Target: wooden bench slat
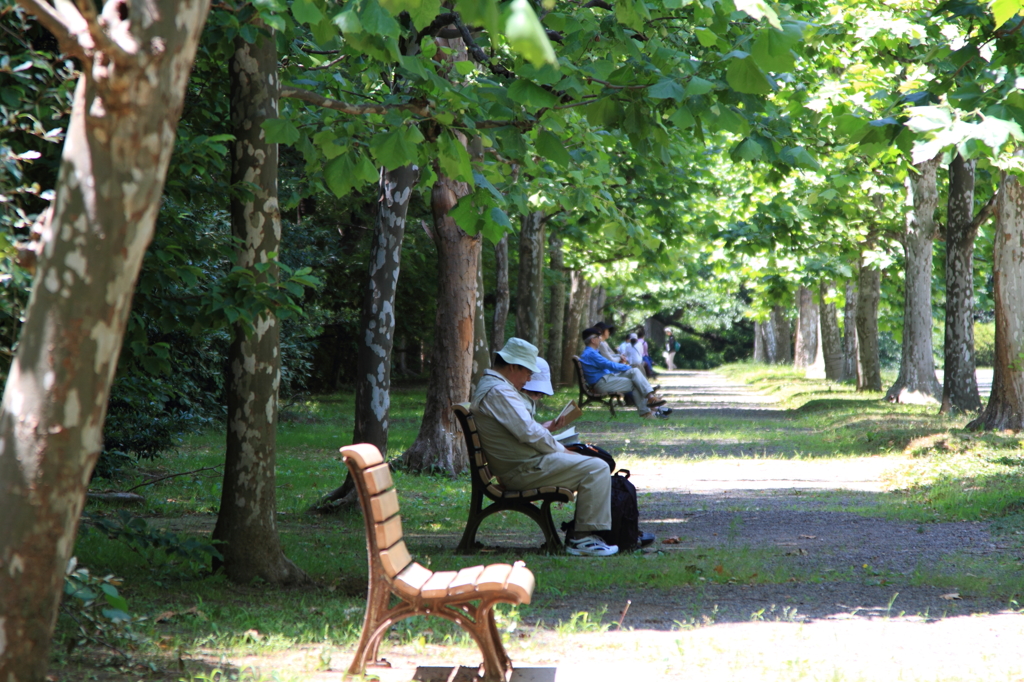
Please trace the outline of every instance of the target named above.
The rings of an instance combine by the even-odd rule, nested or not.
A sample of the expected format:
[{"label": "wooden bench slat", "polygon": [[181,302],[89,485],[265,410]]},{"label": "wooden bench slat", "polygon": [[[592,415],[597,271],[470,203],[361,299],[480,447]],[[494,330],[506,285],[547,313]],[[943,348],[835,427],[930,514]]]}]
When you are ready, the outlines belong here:
[{"label": "wooden bench slat", "polygon": [[[496,497],[501,497],[506,496],[507,492],[502,488],[494,484],[488,484],[487,489],[490,493]],[[514,496],[518,498],[518,495]]]},{"label": "wooden bench slat", "polygon": [[368,491],[371,495],[375,495],[393,487],[393,481],[391,475],[389,466],[382,462],[381,464],[370,468],[363,472],[364,479],[366,482]]},{"label": "wooden bench slat", "polygon": [[399,508],[396,490],[392,488],[384,493],[369,498],[374,522],[383,522],[398,513]]},{"label": "wooden bench slat", "polygon": [[456,571],[435,572],[431,577],[422,587],[420,591],[421,596],[426,599],[437,599],[446,597],[448,594],[449,587],[458,574]]},{"label": "wooden bench slat", "polygon": [[508,577],[506,585],[506,590],[516,595],[520,604],[529,604],[531,600],[533,591],[535,587],[535,578],[532,572],[521,563],[517,562],[513,567]]},{"label": "wooden bench slat", "polygon": [[359,444],[355,445],[351,445],[341,448],[342,456],[351,458],[360,470],[379,464],[383,462],[383,457],[378,449],[371,444]]},{"label": "wooden bench slat", "polygon": [[417,563],[413,562],[407,566],[398,574],[394,578],[393,585],[399,595],[408,599],[413,599],[420,595],[422,587],[429,581],[434,574],[428,569]]},{"label": "wooden bench slat", "polygon": [[474,591],[477,579],[484,569],[484,566],[475,566],[461,569],[449,585],[448,594],[452,596]]},{"label": "wooden bench slat", "polygon": [[476,591],[480,592],[485,591],[503,590],[510,574],[512,570],[512,566],[508,564],[492,564],[485,567],[477,579],[476,584]]},{"label": "wooden bench slat", "polygon": [[388,577],[394,578],[413,561],[403,540],[399,542],[387,549],[379,551],[380,561]]},{"label": "wooden bench slat", "polygon": [[374,524],[375,536],[378,548],[385,548],[390,547],[402,539],[403,533],[400,515],[396,514],[385,521]]}]

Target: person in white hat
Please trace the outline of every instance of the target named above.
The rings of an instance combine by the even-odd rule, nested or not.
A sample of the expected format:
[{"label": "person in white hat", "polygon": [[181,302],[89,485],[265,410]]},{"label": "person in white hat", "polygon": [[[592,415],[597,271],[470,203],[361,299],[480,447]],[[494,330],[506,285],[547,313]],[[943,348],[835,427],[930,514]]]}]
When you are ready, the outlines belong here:
[{"label": "person in white hat", "polygon": [[620,344],[618,350],[625,363],[635,368],[643,370],[643,360],[641,351],[638,342],[638,335],[635,333],[630,333],[627,339]]},{"label": "person in white hat", "polygon": [[611,529],[611,482],[606,464],[602,460],[570,452],[553,438],[550,431],[534,419],[529,402],[520,392],[540,368],[536,347],[524,340],[513,337],[494,355],[494,368],[486,370],[474,390],[471,404],[483,450],[491,470],[507,489],[525,490],[548,486],[561,486],[576,490],[576,530],[567,541],[566,551],[571,554],[586,556],[609,556],[617,553],[618,547],[607,544],[593,532]]}]

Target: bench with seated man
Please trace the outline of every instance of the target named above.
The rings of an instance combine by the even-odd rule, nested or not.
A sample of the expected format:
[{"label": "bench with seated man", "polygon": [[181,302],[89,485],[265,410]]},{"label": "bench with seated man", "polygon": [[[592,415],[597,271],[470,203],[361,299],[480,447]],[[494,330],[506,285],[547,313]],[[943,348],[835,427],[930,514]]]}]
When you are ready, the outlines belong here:
[{"label": "bench with seated man", "polygon": [[642,418],[649,418],[653,416],[664,418],[670,414],[671,408],[658,409],[667,402],[656,393],[640,369],[609,360],[598,351],[602,341],[602,332],[595,328],[588,328],[581,333],[586,347],[579,359],[585,381],[596,390],[605,393],[631,392],[638,411]]},{"label": "bench with seated man", "polygon": [[537,361],[538,349],[527,341],[513,337],[494,355],[494,368],[486,370],[474,390],[471,405],[482,447],[490,468],[506,489],[526,490],[548,486],[566,487],[577,491],[575,532],[567,538],[566,552],[580,556],[609,556],[617,553],[618,547],[608,545],[593,532],[611,529],[611,484],[607,466],[602,460],[573,453],[554,439],[549,430],[535,420],[520,391],[538,369]]}]

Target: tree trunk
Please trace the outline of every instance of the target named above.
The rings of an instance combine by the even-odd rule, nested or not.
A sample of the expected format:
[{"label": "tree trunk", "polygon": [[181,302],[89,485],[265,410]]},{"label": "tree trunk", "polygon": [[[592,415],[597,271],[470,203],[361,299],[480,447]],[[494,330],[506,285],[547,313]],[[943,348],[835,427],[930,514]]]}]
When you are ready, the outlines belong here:
[{"label": "tree trunk", "polygon": [[581,333],[585,328],[584,317],[589,311],[589,305],[591,294],[591,288],[581,271],[570,270],[570,293],[566,323],[566,330],[562,355],[561,383],[571,385],[575,383],[575,371],[572,357],[582,352],[582,344]]},{"label": "tree trunk", "polygon": [[[591,326],[604,319],[607,294],[603,286],[599,286],[590,288],[590,296],[587,310],[586,319],[582,321]],[[615,324],[614,320],[604,320],[610,324]],[[581,330],[587,327],[581,327]]]},{"label": "tree trunk", "polygon": [[[1024,430],[1024,367],[1021,359],[1024,354],[1024,317],[1021,313],[1024,308],[1024,191],[1017,177],[1004,172],[996,204],[996,226],[994,238],[994,260],[995,354],[993,385],[989,400],[982,414],[967,425],[968,430],[1009,429],[1016,431]],[[1018,149],[1016,156],[1024,156],[1024,151]]]},{"label": "tree trunk", "polygon": [[843,342],[838,324],[836,307],[834,302],[826,302],[831,293],[832,283],[822,279],[819,283],[819,328],[820,344],[819,353],[822,357],[826,379],[832,381],[841,381],[843,376]]},{"label": "tree trunk", "polygon": [[778,363],[779,350],[778,349],[779,342],[778,335],[778,331],[775,325],[775,319],[772,311],[764,322],[760,324],[761,339],[765,362],[769,364],[774,364]]},{"label": "tree trunk", "polygon": [[[283,554],[276,526],[276,434],[280,372],[280,325],[272,311],[264,311],[251,329],[238,322],[234,326],[234,339],[228,351],[226,458],[221,503],[212,539],[219,540],[225,573],[235,582],[248,583],[257,577],[275,585],[307,581],[308,577]],[[262,123],[277,116],[278,88],[276,41],[272,29],[269,36],[261,35],[251,44],[237,36],[229,65],[231,125],[235,138],[231,177],[232,185],[238,187],[245,183],[249,196],[231,198],[232,233],[241,243],[235,265],[251,270],[256,281],[275,281],[279,273],[276,254],[280,250],[281,228],[277,196],[278,145],[265,143]],[[271,263],[269,270],[257,271],[257,265]]]},{"label": "tree trunk", "polygon": [[433,187],[431,205],[434,218],[434,237],[438,252],[438,296],[434,341],[425,411],[417,439],[403,455],[403,465],[413,471],[439,470],[452,474],[460,473],[468,463],[465,446],[452,411],[453,404],[469,400],[471,387],[477,284],[478,255],[482,246],[480,235],[468,236],[448,214],[461,198],[469,194],[468,184],[445,177],[438,168],[438,180]]},{"label": "tree trunk", "polygon": [[754,346],[753,359],[755,363],[767,363],[767,356],[765,346],[763,323],[755,321],[754,332]]},{"label": "tree trunk", "polygon": [[549,238],[550,265],[555,275],[551,289],[550,302],[550,313],[548,331],[547,359],[551,367],[552,380],[557,381],[562,375],[562,351],[564,343],[565,310],[566,294],[564,264],[561,239],[552,234]]},{"label": "tree trunk", "polygon": [[843,332],[843,359],[841,381],[856,381],[858,375],[859,351],[856,316],[857,306],[857,288],[852,279],[846,282],[845,287],[844,319]]},{"label": "tree trunk", "polygon": [[940,413],[947,414],[966,411],[978,412],[982,406],[976,376],[974,333],[974,281],[973,260],[974,244],[978,228],[973,215],[976,160],[966,161],[958,154],[950,162],[946,238],[946,302],[944,356],[944,377]]},{"label": "tree trunk", "polygon": [[491,352],[496,352],[504,346],[505,340],[505,330],[510,304],[509,275],[508,270],[509,261],[508,236],[507,232],[494,247],[496,266],[495,301],[495,309],[493,318]]},{"label": "tree trunk", "polygon": [[856,315],[856,332],[858,352],[857,377],[857,391],[882,391],[881,382],[877,319],[880,296],[881,273],[876,269],[861,262],[859,270]]},{"label": "tree trunk", "polygon": [[544,216],[543,211],[534,211],[523,216],[519,238],[519,268],[516,317],[516,336],[540,347],[541,317],[543,313]]},{"label": "tree trunk", "polygon": [[407,213],[413,189],[419,177],[419,169],[413,166],[405,166],[394,170],[382,169],[378,200],[378,211],[371,245],[368,283],[363,302],[361,329],[356,360],[356,381],[355,423],[352,443],[373,443],[386,457],[388,442],[392,354],[395,328],[395,303]]},{"label": "tree trunk", "polygon": [[814,303],[813,293],[806,286],[799,286],[797,295],[798,314],[796,332],[796,340],[794,352],[794,366],[799,369],[806,368],[814,363],[817,352],[818,326],[818,310]]},{"label": "tree trunk", "polygon": [[[35,277],[15,357],[10,368],[0,416],[0,618],[0,678],[7,682],[43,682],[47,676],[51,636],[88,483],[100,452],[107,405],[135,285],[146,248],[151,241],[186,86],[209,3],[156,0],[148,5],[107,2],[95,30],[133,54],[96,56],[96,65],[78,48],[71,30],[60,21],[75,22],[66,8],[42,19],[43,25],[56,33],[65,52],[78,57],[82,64],[61,161],[51,215],[41,223]],[[148,51],[152,44],[160,44],[162,51]],[[89,39],[84,26],[78,38]]]},{"label": "tree trunk", "polygon": [[774,332],[774,356],[769,353],[769,362],[773,364],[787,364],[792,362],[792,330],[785,314],[785,309],[781,306],[774,306],[771,313],[771,325]]},{"label": "tree trunk", "polygon": [[486,332],[484,300],[483,251],[481,247],[478,252],[476,301],[474,308],[474,332],[473,355],[471,382],[474,386],[478,382],[485,370],[491,367],[490,354]]},{"label": "tree trunk", "polygon": [[909,172],[907,180],[908,198],[912,200],[913,209],[907,216],[903,242],[906,258],[904,322],[900,372],[896,381],[886,394],[886,399],[893,402],[919,404],[938,402],[942,394],[942,386],[936,378],[932,343],[933,323],[931,303],[932,253],[936,227],[934,217],[938,201],[936,173],[940,160],[938,156],[930,161],[913,165],[917,172]]}]

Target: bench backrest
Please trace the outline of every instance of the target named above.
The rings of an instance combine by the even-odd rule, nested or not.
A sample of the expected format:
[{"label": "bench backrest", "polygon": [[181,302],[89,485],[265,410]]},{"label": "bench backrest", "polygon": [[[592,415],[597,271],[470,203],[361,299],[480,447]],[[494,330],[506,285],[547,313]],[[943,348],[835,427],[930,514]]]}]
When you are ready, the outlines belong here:
[{"label": "bench backrest", "polygon": [[413,561],[404,542],[398,501],[389,466],[384,461],[378,449],[369,443],[342,447],[341,452],[344,460],[350,471],[356,486],[366,525],[367,550],[371,577],[379,568],[390,581]]},{"label": "bench backrest", "polygon": [[580,358],[577,356],[572,356],[578,381],[581,393],[587,394],[592,392],[584,377]]},{"label": "bench backrest", "polygon": [[493,476],[486,459],[475,423],[475,419],[467,404],[454,404],[453,409],[465,436],[470,463],[470,468],[474,483],[488,490],[491,494],[500,496],[503,490],[492,482]]}]

